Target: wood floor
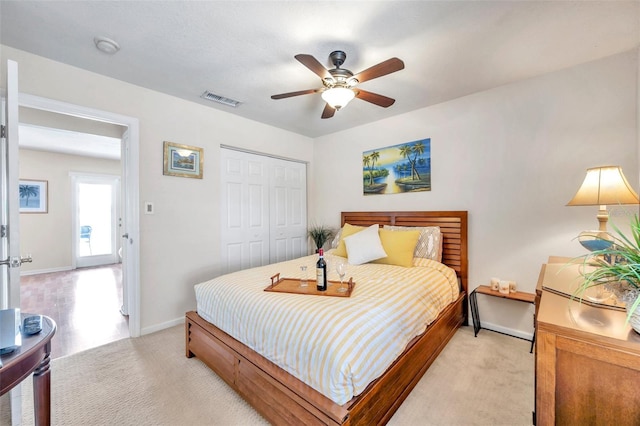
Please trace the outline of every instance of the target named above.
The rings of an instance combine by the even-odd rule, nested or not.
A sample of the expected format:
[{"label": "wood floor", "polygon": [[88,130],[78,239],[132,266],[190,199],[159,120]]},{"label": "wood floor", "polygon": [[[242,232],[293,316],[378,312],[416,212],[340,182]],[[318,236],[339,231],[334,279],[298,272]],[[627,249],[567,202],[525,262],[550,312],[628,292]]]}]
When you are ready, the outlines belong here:
[{"label": "wood floor", "polygon": [[53,319],[57,325],[57,330],[52,342],[52,359],[78,352],[124,338],[129,337],[128,318],[120,313],[122,302],[122,282],[121,263],[99,267],[83,268],[70,271],[25,276],[21,277],[21,312],[26,313],[43,314]]}]

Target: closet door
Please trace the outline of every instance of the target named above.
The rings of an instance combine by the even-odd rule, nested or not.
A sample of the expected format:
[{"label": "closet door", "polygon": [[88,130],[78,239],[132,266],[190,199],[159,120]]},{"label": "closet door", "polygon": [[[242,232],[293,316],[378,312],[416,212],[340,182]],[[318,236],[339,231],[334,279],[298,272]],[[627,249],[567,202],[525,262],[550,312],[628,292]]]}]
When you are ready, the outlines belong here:
[{"label": "closet door", "polygon": [[221,272],[226,273],[299,257],[307,254],[306,219],[306,164],[227,149],[221,149]]},{"label": "closet door", "polygon": [[243,269],[269,264],[269,182],[268,165],[262,157],[242,152],[225,149],[221,149],[221,241],[222,273],[228,273]]},{"label": "closet door", "polygon": [[272,159],[272,164],[270,172],[270,264],[303,256],[308,254],[306,227],[306,164],[276,159]]}]

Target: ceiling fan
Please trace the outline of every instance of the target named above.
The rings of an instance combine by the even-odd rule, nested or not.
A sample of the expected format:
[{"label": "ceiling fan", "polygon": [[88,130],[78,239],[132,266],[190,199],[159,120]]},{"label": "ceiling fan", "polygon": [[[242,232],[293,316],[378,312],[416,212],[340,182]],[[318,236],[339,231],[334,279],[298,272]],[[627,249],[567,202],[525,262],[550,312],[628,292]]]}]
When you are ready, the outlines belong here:
[{"label": "ceiling fan", "polygon": [[328,56],[335,68],[327,70],[317,59],[307,54],[294,55],[297,60],[321,78],[323,87],[318,89],[311,89],[280,94],[271,96],[272,99],[282,99],[307,94],[320,93],[326,104],[321,117],[323,119],[331,118],[339,110],[355,97],[385,108],[390,106],[394,103],[395,99],[371,92],[366,91],[356,87],[358,84],[404,69],[404,62],[397,58],[391,58],[354,75],[350,70],[341,67],[347,57],[344,51],[334,51]]}]

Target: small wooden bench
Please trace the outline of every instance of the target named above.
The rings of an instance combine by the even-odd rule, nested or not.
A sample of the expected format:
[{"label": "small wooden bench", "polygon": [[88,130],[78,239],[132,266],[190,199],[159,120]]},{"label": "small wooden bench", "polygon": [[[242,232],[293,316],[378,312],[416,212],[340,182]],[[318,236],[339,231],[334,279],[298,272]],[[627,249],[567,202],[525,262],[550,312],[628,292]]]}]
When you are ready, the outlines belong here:
[{"label": "small wooden bench", "polygon": [[[490,296],[534,304],[535,302],[535,295],[536,294],[518,291],[519,292],[505,294],[498,291],[492,290],[488,285],[480,285],[470,293],[470,299],[471,311],[474,329],[474,336],[477,337],[478,331],[482,328],[479,313],[477,302],[477,293],[484,294]],[[531,343],[531,348],[530,352],[532,352],[535,341],[535,329]]]}]

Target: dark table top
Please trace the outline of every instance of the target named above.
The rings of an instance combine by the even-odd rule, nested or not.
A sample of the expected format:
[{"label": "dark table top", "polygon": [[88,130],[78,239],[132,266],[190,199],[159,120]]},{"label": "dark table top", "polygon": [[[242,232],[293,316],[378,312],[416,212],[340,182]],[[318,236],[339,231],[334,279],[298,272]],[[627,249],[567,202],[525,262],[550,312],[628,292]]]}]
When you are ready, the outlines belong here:
[{"label": "dark table top", "polygon": [[[5,393],[22,380],[38,367],[38,366],[50,352],[50,347],[47,347],[56,331],[56,323],[49,317],[43,316],[42,331],[33,335],[28,335],[22,334],[22,345],[14,351],[0,356],[0,360],[3,364],[0,368],[0,373],[3,377],[0,381],[0,395]],[[21,314],[22,319],[33,314]]]}]

